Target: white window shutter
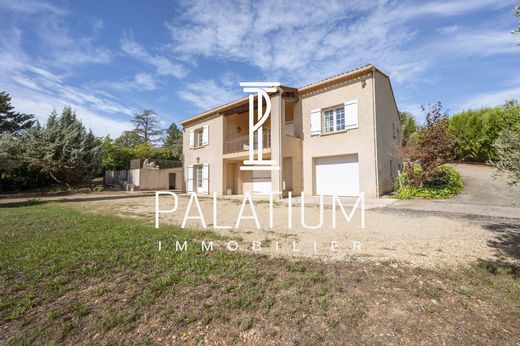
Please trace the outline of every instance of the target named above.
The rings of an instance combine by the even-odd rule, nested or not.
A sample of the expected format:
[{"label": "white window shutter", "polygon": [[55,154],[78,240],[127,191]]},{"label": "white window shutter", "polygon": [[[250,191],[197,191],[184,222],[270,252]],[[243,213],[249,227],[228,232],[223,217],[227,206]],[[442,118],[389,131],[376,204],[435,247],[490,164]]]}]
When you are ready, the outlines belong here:
[{"label": "white window shutter", "polygon": [[209,143],[209,126],[207,125],[206,124],[203,128],[203,134],[202,145],[208,145]]},{"label": "white window shutter", "polygon": [[316,110],[311,110],[310,117],[310,132],[311,136],[319,134],[321,134],[321,109],[314,109]]},{"label": "white window shutter", "polygon": [[355,101],[349,101],[345,102],[344,106],[345,112],[345,127],[347,128],[351,127],[349,128],[357,127],[358,125],[358,104],[357,100],[353,100]]},{"label": "white window shutter", "polygon": [[193,165],[189,165],[188,167],[187,180],[187,192],[192,192],[193,190]]},{"label": "white window shutter", "polygon": [[195,140],[194,131],[193,129],[190,129],[189,134],[189,148],[192,149],[194,148],[194,138]]},{"label": "white window shutter", "polygon": [[203,165],[202,174],[202,187],[203,193],[208,194],[209,194],[209,164],[205,164]]}]

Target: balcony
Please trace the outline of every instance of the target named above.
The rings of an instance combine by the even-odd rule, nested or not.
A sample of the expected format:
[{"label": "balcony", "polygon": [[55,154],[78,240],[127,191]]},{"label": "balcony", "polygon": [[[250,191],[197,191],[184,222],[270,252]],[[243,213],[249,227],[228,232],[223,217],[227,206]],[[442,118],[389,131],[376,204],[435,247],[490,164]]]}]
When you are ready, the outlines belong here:
[{"label": "balcony", "polygon": [[[224,154],[238,153],[243,152],[247,152],[249,149],[249,136],[247,135],[224,141]],[[271,149],[271,135],[270,130],[268,130],[262,134],[262,139],[263,145],[263,149]],[[258,138],[256,134],[254,137],[254,150],[258,150]]]}]

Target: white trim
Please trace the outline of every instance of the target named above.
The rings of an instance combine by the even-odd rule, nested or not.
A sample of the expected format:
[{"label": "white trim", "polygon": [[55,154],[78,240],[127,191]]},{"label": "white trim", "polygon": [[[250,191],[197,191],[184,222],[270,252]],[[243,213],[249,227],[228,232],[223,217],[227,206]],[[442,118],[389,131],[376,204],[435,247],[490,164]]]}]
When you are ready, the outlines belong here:
[{"label": "white trim", "polygon": [[[349,100],[351,101],[347,101],[344,103],[345,123],[345,129],[349,129],[358,128],[359,124],[359,118],[358,101],[356,100]],[[355,105],[355,107],[351,106]]]},{"label": "white trim", "polygon": [[193,165],[189,165],[188,167],[187,180],[187,184],[186,189],[187,187],[187,192],[192,192],[193,190]]},{"label": "white trim", "polygon": [[210,126],[206,125],[203,127],[202,138],[202,145],[204,146],[209,144],[209,127]]},{"label": "white trim", "polygon": [[190,129],[189,132],[189,148],[192,149],[194,148],[194,129]]},{"label": "white trim", "polygon": [[321,134],[322,116],[321,109],[315,109],[310,111],[310,135],[312,136]]},{"label": "white trim", "polygon": [[209,164],[205,163],[202,167],[202,193],[207,194],[209,194]]}]

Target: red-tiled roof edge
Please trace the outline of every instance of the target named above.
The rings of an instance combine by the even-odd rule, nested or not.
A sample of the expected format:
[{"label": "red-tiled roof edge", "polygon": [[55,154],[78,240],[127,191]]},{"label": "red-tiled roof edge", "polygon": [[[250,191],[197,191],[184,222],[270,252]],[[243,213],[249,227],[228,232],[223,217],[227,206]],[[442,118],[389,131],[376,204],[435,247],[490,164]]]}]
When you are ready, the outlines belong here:
[{"label": "red-tiled roof edge", "polygon": [[[388,78],[388,76],[372,64],[369,64],[350,70],[340,74],[328,77],[319,81],[296,88],[298,92],[307,90],[318,86],[325,83],[332,81],[336,79],[340,79],[354,75],[362,71],[374,71],[376,70]],[[210,109],[185,120],[180,123],[183,125],[189,122],[192,122],[214,114],[221,110],[233,105],[238,105],[243,102],[247,101],[248,97],[243,97],[245,98],[238,99]]]}]

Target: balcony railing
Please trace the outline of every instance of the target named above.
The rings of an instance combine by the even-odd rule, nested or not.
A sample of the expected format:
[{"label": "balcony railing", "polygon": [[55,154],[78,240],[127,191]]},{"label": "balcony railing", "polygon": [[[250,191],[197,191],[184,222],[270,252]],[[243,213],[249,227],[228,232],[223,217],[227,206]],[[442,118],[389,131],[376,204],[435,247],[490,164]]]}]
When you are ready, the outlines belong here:
[{"label": "balcony railing", "polygon": [[[248,151],[249,149],[249,137],[247,134],[246,136],[238,137],[234,139],[224,141],[224,154],[234,153]],[[263,145],[263,149],[271,148],[271,136],[270,131],[263,133],[262,138]],[[257,150],[258,148],[258,137],[256,134],[254,137],[254,149]]]}]

